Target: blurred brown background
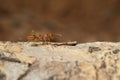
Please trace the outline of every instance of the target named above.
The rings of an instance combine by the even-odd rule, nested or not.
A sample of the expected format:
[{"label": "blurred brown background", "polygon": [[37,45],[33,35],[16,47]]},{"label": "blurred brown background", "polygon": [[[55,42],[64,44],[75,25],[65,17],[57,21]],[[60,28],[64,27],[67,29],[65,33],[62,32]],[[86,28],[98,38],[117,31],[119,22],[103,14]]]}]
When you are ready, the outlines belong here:
[{"label": "blurred brown background", "polygon": [[0,40],[25,40],[26,36],[33,30],[39,31],[42,33],[53,33],[62,34],[64,38],[64,40],[69,41],[76,40],[79,42],[101,41],[119,41],[120,39],[120,33],[119,29],[120,21],[120,0],[0,0]]}]

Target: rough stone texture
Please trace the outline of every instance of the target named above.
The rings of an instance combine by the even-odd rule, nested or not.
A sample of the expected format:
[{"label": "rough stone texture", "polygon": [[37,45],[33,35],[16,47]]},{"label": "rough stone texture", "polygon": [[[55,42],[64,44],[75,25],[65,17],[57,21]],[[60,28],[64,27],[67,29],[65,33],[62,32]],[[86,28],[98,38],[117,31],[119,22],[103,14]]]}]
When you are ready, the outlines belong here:
[{"label": "rough stone texture", "polygon": [[[62,45],[60,46],[50,44],[44,45],[43,45],[39,42],[0,42],[0,80],[120,80],[120,44],[119,42],[115,43],[109,42],[102,42],[86,43],[78,44],[75,46]],[[35,44],[34,46],[32,45]]]}]

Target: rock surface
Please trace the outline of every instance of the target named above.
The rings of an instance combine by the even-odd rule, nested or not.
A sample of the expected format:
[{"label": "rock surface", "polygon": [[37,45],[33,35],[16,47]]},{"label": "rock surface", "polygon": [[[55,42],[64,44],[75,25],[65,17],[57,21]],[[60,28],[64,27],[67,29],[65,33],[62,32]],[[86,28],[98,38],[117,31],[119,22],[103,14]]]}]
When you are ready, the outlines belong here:
[{"label": "rock surface", "polygon": [[62,45],[60,46],[51,44],[43,45],[39,43],[41,42],[0,42],[0,80],[120,80],[120,44],[119,42],[115,43],[109,42],[100,42],[86,43],[78,44],[74,46]]}]

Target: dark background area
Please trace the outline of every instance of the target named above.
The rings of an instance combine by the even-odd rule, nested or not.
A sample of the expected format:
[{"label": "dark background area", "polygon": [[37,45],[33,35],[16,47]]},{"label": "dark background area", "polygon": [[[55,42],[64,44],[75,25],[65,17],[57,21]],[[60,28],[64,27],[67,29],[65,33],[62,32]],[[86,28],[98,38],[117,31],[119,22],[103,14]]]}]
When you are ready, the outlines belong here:
[{"label": "dark background area", "polygon": [[119,41],[120,39],[120,33],[119,29],[120,21],[120,0],[0,0],[0,40],[10,40],[14,41],[21,40],[25,40],[27,35],[28,36],[31,32],[33,30],[38,31],[41,33],[53,33],[62,34],[65,41],[73,41],[75,40],[79,42],[83,42],[100,41]]}]

